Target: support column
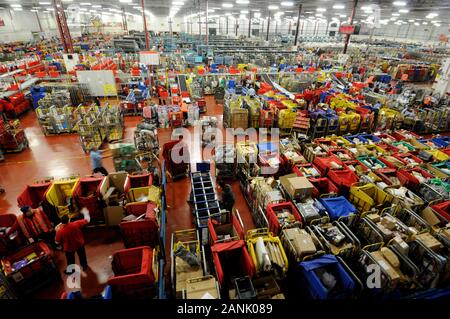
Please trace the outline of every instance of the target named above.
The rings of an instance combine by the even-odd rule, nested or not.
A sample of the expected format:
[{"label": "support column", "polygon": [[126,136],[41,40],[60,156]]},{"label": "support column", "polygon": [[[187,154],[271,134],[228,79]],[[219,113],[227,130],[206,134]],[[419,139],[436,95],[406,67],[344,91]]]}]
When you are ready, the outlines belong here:
[{"label": "support column", "polygon": [[[299,4],[299,6],[297,20],[295,35],[294,42],[294,46],[298,45],[297,44],[299,31],[300,18],[302,10],[302,4]],[[303,24],[302,26],[302,33],[303,31]]]},{"label": "support column", "polygon": [[229,18],[230,17],[226,16],[226,35],[228,35],[228,32],[229,28],[228,30],[229,24]]},{"label": "support column", "polygon": [[289,18],[288,31],[288,35],[292,34],[291,33],[291,21]]},{"label": "support column", "polygon": [[[356,13],[357,3],[358,5],[358,0],[354,0],[353,5],[352,12],[350,18],[350,22],[349,20],[350,25],[353,25],[353,21]],[[344,50],[343,53],[346,54],[347,52],[348,46],[350,39],[351,34],[347,34],[346,37],[344,46]]]},{"label": "support column", "polygon": [[147,26],[147,24],[145,12],[145,7],[144,0],[141,0],[141,4],[143,20],[143,24],[145,36],[145,42],[147,51],[149,48],[149,36]]},{"label": "support column", "polygon": [[235,21],[235,34],[236,38],[238,36],[239,22],[239,18],[236,18]]},{"label": "support column", "polygon": [[252,26],[251,22],[252,16],[251,12],[249,12],[249,16],[248,31],[248,38],[252,37],[251,36],[251,24]]},{"label": "support column", "polygon": [[123,29],[125,32],[125,34],[129,34],[128,33],[127,21],[125,13],[125,10],[122,6],[121,10],[122,8],[122,23]]},{"label": "support column", "polygon": [[208,0],[206,0],[206,45],[208,45],[209,41],[209,35],[208,18],[208,9],[209,11],[208,4]]},{"label": "support column", "polygon": [[69,29],[68,27],[66,18],[63,6],[61,0],[53,0],[53,4],[55,12],[55,16],[57,23],[60,35],[61,40],[64,50],[64,52],[68,53],[72,53],[74,52],[73,48],[73,44]]},{"label": "support column", "polygon": [[36,18],[38,23],[39,29],[41,33],[45,31],[43,29],[41,23],[38,13],[39,12],[35,12]]},{"label": "support column", "polygon": [[270,21],[270,11],[268,16],[267,23],[267,28],[266,37],[266,41],[270,40],[269,39],[269,35]]},{"label": "support column", "polygon": [[275,36],[277,36],[278,32],[278,21],[276,18],[275,23]]}]

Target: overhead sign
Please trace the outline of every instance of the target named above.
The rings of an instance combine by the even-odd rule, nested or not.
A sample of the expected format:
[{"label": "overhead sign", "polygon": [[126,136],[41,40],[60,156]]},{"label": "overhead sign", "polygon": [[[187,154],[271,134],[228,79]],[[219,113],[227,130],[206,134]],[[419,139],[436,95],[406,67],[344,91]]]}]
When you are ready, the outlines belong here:
[{"label": "overhead sign", "polygon": [[339,28],[339,33],[344,34],[350,34],[348,35],[354,34],[355,30],[355,26],[351,25],[341,25]]},{"label": "overhead sign", "polygon": [[152,51],[142,51],[139,53],[140,59],[140,63],[144,64],[145,65],[159,65],[160,63],[160,56],[158,52]]}]

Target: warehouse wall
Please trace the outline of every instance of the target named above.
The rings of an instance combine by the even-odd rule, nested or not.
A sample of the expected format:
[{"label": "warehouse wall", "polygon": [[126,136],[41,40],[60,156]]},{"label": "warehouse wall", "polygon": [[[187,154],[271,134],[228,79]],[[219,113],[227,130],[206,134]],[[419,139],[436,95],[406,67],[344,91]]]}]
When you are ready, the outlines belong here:
[{"label": "warehouse wall", "polygon": [[[23,41],[33,40],[32,32],[40,32],[38,21],[35,13],[28,11],[15,11],[3,9],[0,12],[0,17],[4,22],[5,26],[0,26],[0,42]],[[44,13],[39,13],[39,17],[41,22],[42,27],[47,34],[51,36],[56,34],[56,26],[53,13],[48,12]]]}]

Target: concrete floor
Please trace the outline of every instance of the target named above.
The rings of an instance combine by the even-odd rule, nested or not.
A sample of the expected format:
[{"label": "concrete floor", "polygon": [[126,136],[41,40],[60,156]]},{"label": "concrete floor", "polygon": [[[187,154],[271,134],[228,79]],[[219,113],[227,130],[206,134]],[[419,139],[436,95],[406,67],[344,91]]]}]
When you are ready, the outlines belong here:
[{"label": "concrete floor", "polygon": [[[20,153],[6,155],[6,160],[0,164],[0,185],[6,189],[6,193],[0,196],[0,214],[9,213],[20,213],[16,199],[27,184],[50,177],[64,177],[72,174],[89,175],[91,171],[89,157],[82,150],[78,135],[74,134],[47,137],[43,135],[34,112],[30,111],[21,118],[21,123],[24,128],[30,144],[30,148]],[[111,264],[112,253],[124,247],[118,229],[95,228],[86,230],[86,247],[88,260],[91,270],[85,273],[81,281],[83,294],[88,297],[98,295],[103,290],[108,278],[112,275]],[[192,211],[187,201],[190,191],[190,182],[188,177],[174,182],[169,181],[166,194],[168,207],[167,216],[167,241],[166,246],[170,245],[170,236],[173,231],[178,230],[192,228]],[[247,205],[239,188],[239,182],[233,182],[232,186],[236,196],[236,202],[235,206],[241,214],[246,230],[255,228]],[[58,298],[65,289],[65,276],[61,275],[63,280],[47,286],[35,294],[34,298]],[[207,115],[219,117],[219,127],[222,127],[222,119],[223,107],[215,103],[213,97],[207,97]],[[125,117],[125,139],[133,138],[134,129],[142,117]],[[158,129],[158,138],[161,146],[171,139],[171,129]],[[55,251],[55,258],[58,268],[62,272],[65,268],[65,260],[63,252]],[[202,155],[200,150],[190,146],[191,162],[201,161]],[[105,159],[104,165],[108,171],[114,171],[112,158]]]}]

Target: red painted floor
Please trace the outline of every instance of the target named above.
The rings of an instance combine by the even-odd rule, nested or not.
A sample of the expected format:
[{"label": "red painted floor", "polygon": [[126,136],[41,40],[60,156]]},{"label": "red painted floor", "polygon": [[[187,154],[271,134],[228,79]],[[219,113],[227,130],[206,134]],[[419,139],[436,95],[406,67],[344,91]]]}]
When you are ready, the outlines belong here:
[{"label": "red painted floor", "polygon": [[[0,163],[0,185],[6,189],[6,193],[0,196],[0,214],[19,212],[16,199],[27,184],[50,177],[64,177],[72,174],[87,175],[91,173],[89,157],[82,150],[77,134],[45,137],[42,133],[34,113],[29,112],[20,119],[30,143],[30,148],[21,153],[13,154],[7,154],[5,162]],[[86,230],[86,247],[88,259],[91,270],[84,274],[82,281],[82,291],[85,296],[93,296],[99,294],[103,289],[108,278],[112,275],[111,264],[111,257],[114,251],[124,248],[118,229],[104,229],[98,228]],[[167,241],[166,246],[170,245],[170,235],[174,231],[193,227],[191,209],[187,201],[190,191],[190,182],[188,178],[173,182],[169,181],[166,192],[168,209]],[[235,206],[240,212],[246,229],[253,229],[254,225],[247,205],[239,188],[238,182],[233,182],[233,187],[236,197],[236,202]],[[48,286],[36,293],[35,298],[58,298],[65,289],[64,280],[66,276],[62,275],[63,280]],[[207,97],[207,111],[206,115],[219,117],[219,127],[222,127],[222,117],[223,109],[221,105],[216,105],[212,97]],[[132,138],[135,126],[140,122],[141,117],[125,117],[125,139]],[[158,129],[159,142],[161,146],[171,139],[171,129]],[[62,271],[65,267],[65,259],[63,253],[56,251],[55,257],[58,268]],[[191,158],[196,161],[200,161],[202,156],[200,150],[190,146]],[[113,171],[112,159],[105,159],[106,170]]]}]

